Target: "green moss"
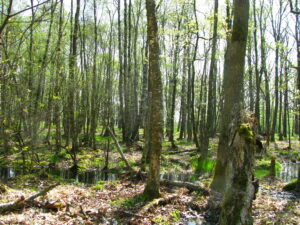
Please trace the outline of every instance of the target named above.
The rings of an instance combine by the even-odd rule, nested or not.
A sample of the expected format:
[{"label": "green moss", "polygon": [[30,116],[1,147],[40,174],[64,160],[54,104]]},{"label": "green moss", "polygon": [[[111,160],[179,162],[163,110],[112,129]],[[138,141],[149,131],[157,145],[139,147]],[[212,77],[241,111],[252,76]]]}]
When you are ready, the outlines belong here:
[{"label": "green moss", "polygon": [[196,171],[207,172],[212,172],[214,170],[215,166],[215,161],[211,159],[207,158],[208,159],[199,159],[199,157],[197,156],[191,158],[191,164],[192,168]]},{"label": "green moss", "polygon": [[157,216],[153,219],[155,223],[155,224],[166,225],[171,225],[175,223],[180,221],[181,215],[180,211],[178,209],[174,209],[168,216]]},{"label": "green moss", "polygon": [[249,142],[253,142],[254,138],[254,134],[253,131],[252,131],[249,123],[244,123],[240,124],[240,125],[238,129],[238,133],[243,136],[244,136],[247,141]]},{"label": "green moss", "polygon": [[259,178],[260,179],[261,179],[268,175],[269,174],[269,170],[259,169],[255,169],[255,177]]},{"label": "green moss", "polygon": [[[267,170],[269,171],[270,169],[271,161],[267,159],[261,159],[263,160],[258,160],[256,161],[256,165],[255,169],[258,170]],[[281,164],[277,161],[276,160],[275,168],[276,172],[280,171],[282,167],[281,168]]]},{"label": "green moss", "polygon": [[112,201],[111,204],[117,206],[127,207],[130,208],[134,207],[137,203],[146,202],[146,196],[144,195],[138,195],[132,198],[123,198],[116,200]]},{"label": "green moss", "polygon": [[190,146],[195,145],[193,144],[195,143],[182,140],[180,140],[176,142],[176,145]]},{"label": "green moss", "polygon": [[103,190],[105,186],[105,183],[107,182],[103,181],[98,181],[93,187],[92,185],[92,189],[95,190]]}]

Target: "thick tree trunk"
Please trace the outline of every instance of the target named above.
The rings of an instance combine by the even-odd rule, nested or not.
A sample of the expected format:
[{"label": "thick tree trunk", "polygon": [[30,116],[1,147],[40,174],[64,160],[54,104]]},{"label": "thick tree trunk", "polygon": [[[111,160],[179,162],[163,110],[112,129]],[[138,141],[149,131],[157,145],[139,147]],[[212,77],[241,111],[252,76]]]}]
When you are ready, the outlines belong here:
[{"label": "thick tree trunk", "polygon": [[156,17],[155,0],[146,0],[147,18],[147,23],[149,46],[149,71],[150,93],[150,119],[151,123],[149,124],[151,132],[150,137],[150,162],[149,169],[146,186],[144,191],[144,195],[149,199],[151,199],[159,197],[160,177],[160,158],[162,146],[163,132],[163,101],[162,84],[162,80],[159,63],[159,51],[158,34],[158,30]]},{"label": "thick tree trunk", "polygon": [[[249,0],[235,0],[233,14],[234,17],[232,35],[227,50],[225,58],[224,81],[224,108],[222,113],[221,130],[216,167],[211,187],[214,192],[221,193],[223,199],[219,224],[251,224],[251,204],[254,192],[254,188],[252,184],[254,157],[254,145],[255,139],[253,131],[255,125],[254,118],[241,111],[241,106],[243,86],[244,70],[248,29],[249,9]],[[214,201],[212,196],[211,201]]]}]

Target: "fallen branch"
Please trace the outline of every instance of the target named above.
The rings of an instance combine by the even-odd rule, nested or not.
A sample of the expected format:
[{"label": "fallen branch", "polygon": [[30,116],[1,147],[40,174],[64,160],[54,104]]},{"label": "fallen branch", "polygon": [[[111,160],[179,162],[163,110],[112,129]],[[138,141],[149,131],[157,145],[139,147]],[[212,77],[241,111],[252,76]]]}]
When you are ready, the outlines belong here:
[{"label": "fallen branch", "polygon": [[161,180],[160,183],[161,185],[175,187],[182,187],[186,188],[191,191],[195,191],[200,192],[204,195],[206,196],[210,194],[210,190],[209,189],[197,184],[195,184],[188,182],[168,181],[170,180]]},{"label": "fallen branch", "polygon": [[124,216],[131,217],[136,217],[145,218],[149,218],[149,216],[138,214],[132,213],[128,211],[122,210],[120,210],[119,213],[120,213]]},{"label": "fallen branch", "polygon": [[167,155],[177,154],[188,153],[192,153],[197,151],[197,149],[188,149],[190,150],[176,151],[170,151],[163,153]]},{"label": "fallen branch", "polygon": [[125,162],[126,166],[130,171],[134,171],[133,169],[128,162],[123,153],[119,143],[116,137],[112,131],[111,131],[110,127],[107,126],[107,129],[109,132],[114,141],[118,151],[121,156],[122,160]]},{"label": "fallen branch", "polygon": [[144,206],[139,212],[141,215],[145,215],[148,211],[150,211],[154,208],[160,205],[166,205],[170,203],[176,199],[178,199],[181,197],[177,194],[172,194],[174,195],[169,195],[169,196],[157,199]]},{"label": "fallen branch", "polygon": [[48,192],[60,184],[58,183],[55,184],[50,186],[35,194],[25,199],[23,195],[21,198],[14,202],[12,202],[0,204],[0,214],[10,211],[13,211],[24,207],[30,205],[34,205],[34,200],[38,197],[45,195]]}]

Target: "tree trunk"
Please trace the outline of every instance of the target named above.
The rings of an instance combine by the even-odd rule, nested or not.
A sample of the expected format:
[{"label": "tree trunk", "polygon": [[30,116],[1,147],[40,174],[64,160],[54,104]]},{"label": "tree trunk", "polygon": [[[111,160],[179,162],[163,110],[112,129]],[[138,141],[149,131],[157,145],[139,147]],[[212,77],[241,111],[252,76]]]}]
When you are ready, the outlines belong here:
[{"label": "tree trunk", "polygon": [[217,38],[218,18],[218,0],[214,0],[214,15],[213,34],[212,47],[211,58],[209,74],[208,91],[208,104],[207,113],[206,128],[206,132],[208,136],[207,138],[212,137],[214,136],[214,132],[216,113],[216,62]]},{"label": "tree trunk", "polygon": [[159,63],[159,55],[158,30],[156,17],[155,0],[146,0],[147,20],[147,25],[149,45],[149,71],[150,93],[150,122],[150,131],[151,129],[150,140],[151,144],[150,149],[150,162],[149,169],[146,186],[144,191],[144,195],[149,199],[151,199],[159,197],[160,175],[160,158],[162,146],[163,132],[163,101],[162,84],[162,80]]},{"label": "tree trunk", "polygon": [[252,224],[251,211],[251,204],[254,192],[254,188],[252,184],[254,157],[254,134],[252,130],[254,129],[253,119],[246,113],[241,111],[241,104],[242,100],[244,69],[248,29],[249,9],[249,0],[235,0],[233,14],[233,28],[232,33],[225,56],[224,79],[224,106],[222,114],[221,128],[216,167],[211,187],[214,192],[221,193],[221,196],[224,196],[220,215],[219,224]]},{"label": "tree trunk", "polygon": [[204,159],[207,157],[209,144],[209,138],[214,136],[214,131],[216,112],[216,88],[215,90],[216,82],[216,56],[217,38],[218,16],[218,0],[214,0],[214,14],[213,35],[212,48],[209,75],[208,88],[207,117],[205,125],[205,131],[202,133],[201,138],[202,136],[201,145],[201,158]]},{"label": "tree trunk", "polygon": [[260,90],[261,80],[261,76],[258,69],[258,55],[257,36],[257,31],[258,27],[257,25],[256,6],[256,0],[253,0],[253,15],[254,25],[253,36],[254,46],[255,56],[254,60],[255,72],[256,88],[255,105],[255,116],[258,122],[258,132],[260,132]]},{"label": "tree trunk", "polygon": [[75,14],[74,23],[74,29],[72,34],[71,43],[71,47],[70,51],[71,51],[69,62],[69,97],[68,101],[69,121],[71,134],[72,144],[72,148],[70,152],[72,157],[74,166],[77,166],[77,162],[78,142],[78,133],[76,123],[76,117],[75,113],[76,109],[75,107],[76,85],[76,77],[75,79],[76,71],[76,67],[77,47],[77,43],[79,27],[79,22],[80,4],[80,0],[77,0],[76,10]]}]

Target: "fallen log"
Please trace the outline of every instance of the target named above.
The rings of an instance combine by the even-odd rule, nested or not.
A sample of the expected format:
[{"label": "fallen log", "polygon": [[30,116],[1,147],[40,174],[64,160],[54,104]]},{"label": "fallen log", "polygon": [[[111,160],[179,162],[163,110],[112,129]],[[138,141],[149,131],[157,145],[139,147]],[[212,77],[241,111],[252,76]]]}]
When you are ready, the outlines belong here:
[{"label": "fallen log", "polygon": [[181,197],[177,194],[173,194],[171,195],[156,199],[155,200],[151,202],[146,205],[139,211],[140,215],[144,215],[148,212],[152,210],[154,208],[160,205],[165,205],[169,204],[173,201],[180,198]]},{"label": "fallen log", "polygon": [[190,191],[194,191],[201,192],[203,195],[208,196],[210,194],[210,190],[207,188],[206,188],[199,184],[195,184],[188,182],[168,181],[170,180],[161,180],[160,183],[161,185],[175,187],[186,188]]},{"label": "fallen log", "polygon": [[197,149],[187,149],[189,150],[177,151],[179,150],[173,151],[164,152],[163,154],[169,155],[178,154],[189,153],[189,154],[193,153],[197,151]]},{"label": "fallen log", "polygon": [[34,200],[38,197],[45,195],[48,192],[54,188],[59,185],[59,183],[55,183],[57,184],[52,185],[33,195],[25,199],[23,195],[21,198],[14,202],[11,202],[0,204],[0,214],[10,211],[13,211],[24,207],[30,205],[35,205]]}]

